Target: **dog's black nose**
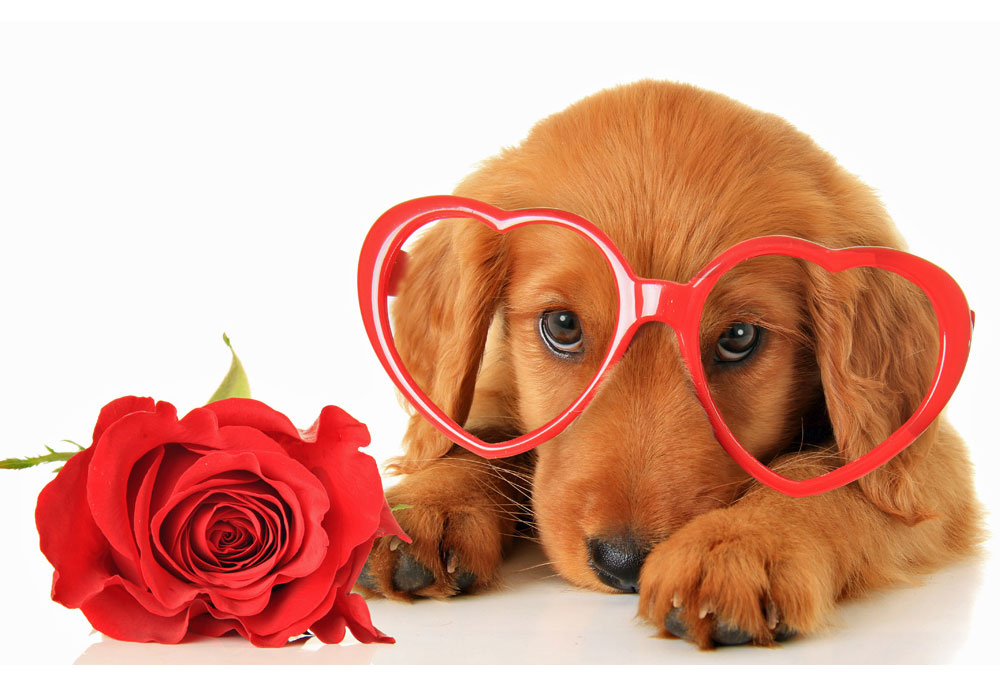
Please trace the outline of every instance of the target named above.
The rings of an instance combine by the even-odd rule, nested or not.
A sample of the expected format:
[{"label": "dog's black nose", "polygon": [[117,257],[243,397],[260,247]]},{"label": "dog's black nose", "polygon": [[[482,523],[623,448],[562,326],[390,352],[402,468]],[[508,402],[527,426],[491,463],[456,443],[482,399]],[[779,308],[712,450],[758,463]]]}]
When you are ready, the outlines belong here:
[{"label": "dog's black nose", "polygon": [[638,593],[638,580],[641,567],[648,551],[645,543],[629,535],[605,537],[595,537],[587,540],[590,557],[589,563],[599,579],[607,585],[628,593]]}]

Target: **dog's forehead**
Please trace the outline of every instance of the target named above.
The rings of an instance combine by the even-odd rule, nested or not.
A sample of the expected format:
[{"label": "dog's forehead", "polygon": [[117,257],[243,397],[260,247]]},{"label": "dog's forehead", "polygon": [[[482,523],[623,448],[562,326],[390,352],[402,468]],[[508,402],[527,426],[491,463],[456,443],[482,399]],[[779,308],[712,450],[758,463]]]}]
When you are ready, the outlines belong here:
[{"label": "dog's forehead", "polygon": [[[471,192],[506,207],[555,207],[584,216],[607,234],[641,277],[686,281],[724,249],[750,237],[777,234],[801,236],[820,241],[842,221],[838,216],[837,193],[856,193],[861,185],[806,136],[780,118],[754,110],[723,96],[676,84],[648,82],[597,94],[539,123],[521,145],[493,159],[463,185]],[[871,195],[872,213],[881,210]]]}]

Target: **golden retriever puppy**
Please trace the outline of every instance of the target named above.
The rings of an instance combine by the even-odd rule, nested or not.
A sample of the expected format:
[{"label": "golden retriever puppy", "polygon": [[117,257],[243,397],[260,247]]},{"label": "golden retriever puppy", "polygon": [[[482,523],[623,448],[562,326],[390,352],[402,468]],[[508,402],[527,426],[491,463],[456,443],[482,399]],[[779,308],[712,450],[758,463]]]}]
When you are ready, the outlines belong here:
[{"label": "golden retriever puppy", "polygon": [[[391,598],[444,597],[494,586],[505,550],[528,522],[557,571],[575,585],[605,592],[639,592],[639,613],[654,626],[706,648],[720,644],[770,644],[822,628],[838,601],[929,572],[970,553],[981,536],[980,514],[964,444],[942,417],[903,453],[858,481],[821,495],[795,499],[751,481],[718,444],[692,388],[671,328],[656,323],[640,330],[624,357],[612,367],[589,406],[565,431],[526,455],[488,462],[456,446],[415,413],[405,436],[406,453],[391,464],[404,478],[387,492],[389,503],[410,505],[396,515],[413,544],[382,541],[375,546],[358,585]],[[552,207],[576,213],[602,228],[641,277],[686,282],[720,252],[750,237],[779,234],[802,237],[828,247],[876,245],[903,248],[902,241],[874,193],[806,136],[781,119],[690,85],[645,81],[598,93],[537,124],[521,144],[487,160],[455,192],[505,209]],[[780,473],[798,480],[826,472],[865,452],[902,424],[925,393],[937,352],[935,321],[926,299],[868,269],[841,278],[788,260],[776,266],[764,261],[727,274],[703,318],[707,375],[727,423],[746,447]],[[540,229],[507,236],[462,219],[442,221],[412,249],[392,312],[396,347],[412,376],[440,407],[476,435],[497,442],[540,426],[566,408],[592,378],[616,310],[616,293],[598,276],[604,268],[583,241]],[[568,293],[553,322],[542,300],[553,288]],[[538,343],[553,336],[567,346],[562,352]]]}]

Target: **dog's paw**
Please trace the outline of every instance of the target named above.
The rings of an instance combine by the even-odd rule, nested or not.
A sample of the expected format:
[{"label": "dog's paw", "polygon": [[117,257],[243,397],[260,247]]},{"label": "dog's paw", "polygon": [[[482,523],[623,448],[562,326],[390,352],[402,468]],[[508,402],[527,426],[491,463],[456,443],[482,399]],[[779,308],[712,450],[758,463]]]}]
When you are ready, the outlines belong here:
[{"label": "dog's paw", "polygon": [[746,520],[734,509],[719,509],[697,517],[651,551],[643,566],[640,578],[640,615],[671,635],[689,640],[704,649],[722,645],[754,644],[768,646],[817,629],[833,609],[834,593],[829,582],[829,564],[822,548],[802,539],[800,535],[769,524],[755,524]]},{"label": "dog's paw", "polygon": [[390,505],[403,504],[409,507],[395,511],[394,516],[413,543],[408,544],[395,537],[377,540],[357,582],[362,591],[400,600],[422,597],[440,598],[487,589],[497,581],[502,555],[501,513],[484,498],[481,503],[472,495],[463,503],[447,503],[429,501],[426,496],[408,489],[405,482],[398,487],[386,492]]}]

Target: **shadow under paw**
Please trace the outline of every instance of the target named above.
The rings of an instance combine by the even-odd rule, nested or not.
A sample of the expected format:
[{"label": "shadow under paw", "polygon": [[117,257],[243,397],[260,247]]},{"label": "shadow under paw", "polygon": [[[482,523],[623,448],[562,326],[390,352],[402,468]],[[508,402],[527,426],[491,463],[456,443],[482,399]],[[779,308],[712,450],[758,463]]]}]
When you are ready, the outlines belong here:
[{"label": "shadow under paw", "polygon": [[[395,552],[393,559],[393,569],[390,578],[392,590],[385,590],[380,583],[373,569],[373,557],[369,557],[364,566],[358,579],[357,584],[370,590],[382,593],[389,591],[421,596],[420,591],[433,586],[439,581],[432,570],[418,561],[401,545]],[[459,594],[469,592],[477,580],[475,573],[459,568],[449,567],[447,574],[450,578],[451,584]]]},{"label": "shadow under paw", "polygon": [[[752,633],[738,626],[721,619],[715,619],[711,635],[712,642],[717,646],[732,646],[750,643],[753,639]],[[690,640],[689,628],[681,617],[682,609],[674,606],[666,617],[664,625],[667,632],[676,637]],[[779,622],[773,629],[773,641],[782,642],[788,640],[797,635],[797,631],[791,628],[783,622]]]}]

